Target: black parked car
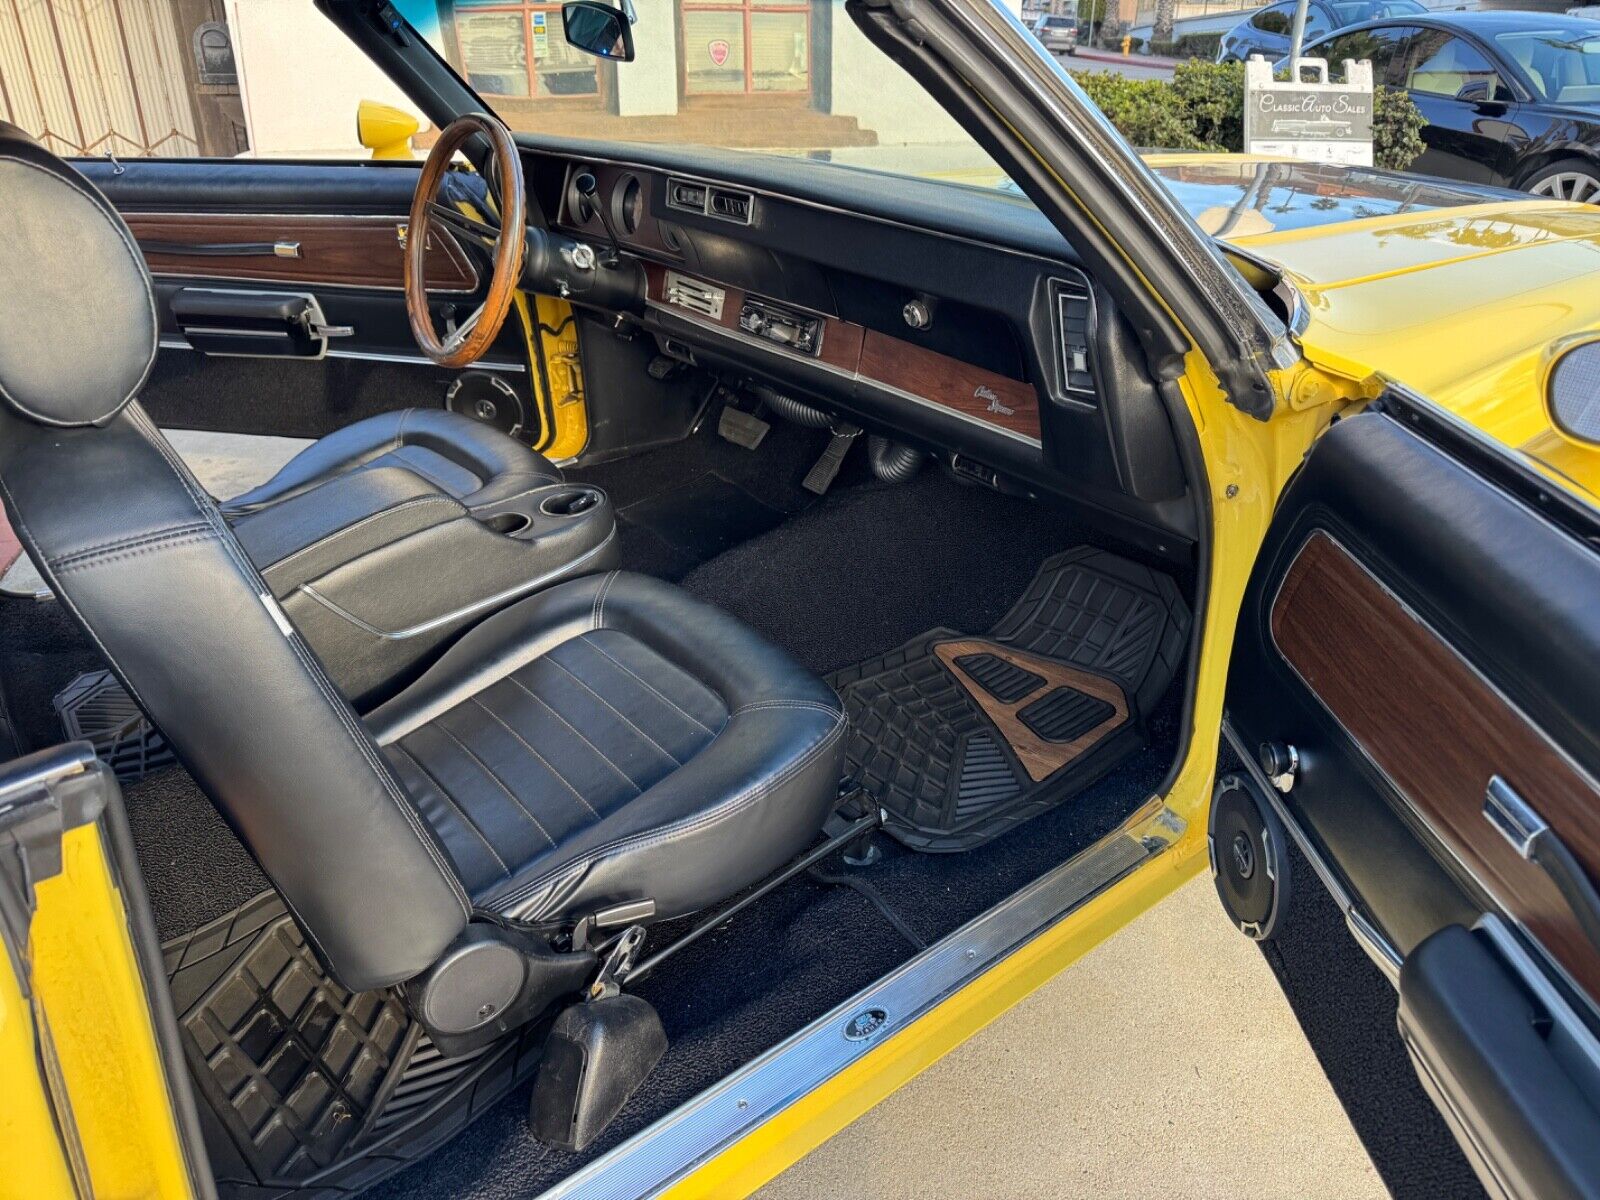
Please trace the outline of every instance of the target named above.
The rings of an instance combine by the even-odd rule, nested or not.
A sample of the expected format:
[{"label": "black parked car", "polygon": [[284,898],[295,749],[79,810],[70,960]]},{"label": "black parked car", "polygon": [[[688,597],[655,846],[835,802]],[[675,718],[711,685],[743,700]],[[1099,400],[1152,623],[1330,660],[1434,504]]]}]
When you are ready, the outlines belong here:
[{"label": "black parked car", "polygon": [[1456,179],[1514,187],[1541,195],[1584,201],[1600,200],[1600,21],[1558,15],[1508,10],[1441,14],[1370,21],[1306,45],[1306,55],[1326,59],[1336,73],[1343,59],[1371,60],[1375,83],[1406,88],[1429,124],[1422,132],[1426,149],[1411,170]]},{"label": "black parked car", "polygon": [[[1283,0],[1260,9],[1225,34],[1220,41],[1217,62],[1243,61],[1253,54],[1260,54],[1269,59],[1276,59],[1288,53],[1296,0]],[[1339,29],[1369,20],[1426,13],[1424,6],[1415,0],[1312,0],[1308,7],[1304,39],[1306,43]]]}]

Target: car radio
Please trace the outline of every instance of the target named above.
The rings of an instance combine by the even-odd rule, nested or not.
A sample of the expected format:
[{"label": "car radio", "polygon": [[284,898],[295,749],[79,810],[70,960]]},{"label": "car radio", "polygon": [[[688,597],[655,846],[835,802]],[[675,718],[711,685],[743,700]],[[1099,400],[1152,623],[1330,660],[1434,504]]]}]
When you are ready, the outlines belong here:
[{"label": "car radio", "polygon": [[818,354],[821,345],[823,324],[822,318],[801,313],[767,302],[746,297],[742,305],[739,318],[739,327],[747,333],[809,355]]}]

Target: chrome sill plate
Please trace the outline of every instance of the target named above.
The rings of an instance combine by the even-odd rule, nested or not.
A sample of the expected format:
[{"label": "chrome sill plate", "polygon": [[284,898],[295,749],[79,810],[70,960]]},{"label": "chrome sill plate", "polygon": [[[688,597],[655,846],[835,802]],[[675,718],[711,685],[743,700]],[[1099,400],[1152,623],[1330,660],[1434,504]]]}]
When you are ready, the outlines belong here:
[{"label": "chrome sill plate", "polygon": [[[545,1193],[545,1200],[630,1200],[658,1193],[819,1086],[1167,847],[1176,837],[1163,809],[1160,818],[1108,837],[963,926],[799,1032]],[[857,1020],[874,1009],[883,1017]]]}]

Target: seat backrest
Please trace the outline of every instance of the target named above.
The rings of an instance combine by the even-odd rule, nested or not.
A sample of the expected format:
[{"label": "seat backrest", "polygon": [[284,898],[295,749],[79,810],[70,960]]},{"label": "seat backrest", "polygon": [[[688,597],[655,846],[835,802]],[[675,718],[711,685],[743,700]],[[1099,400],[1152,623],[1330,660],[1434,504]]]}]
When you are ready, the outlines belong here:
[{"label": "seat backrest", "polygon": [[259,861],[338,980],[357,991],[410,978],[433,962],[470,917],[470,905],[445,856],[355,714],[284,616],[216,507],[135,399],[156,353],[159,320],[143,255],[117,212],[88,182],[12,126],[0,124],[0,463],[0,494],[15,529],[48,583]]}]

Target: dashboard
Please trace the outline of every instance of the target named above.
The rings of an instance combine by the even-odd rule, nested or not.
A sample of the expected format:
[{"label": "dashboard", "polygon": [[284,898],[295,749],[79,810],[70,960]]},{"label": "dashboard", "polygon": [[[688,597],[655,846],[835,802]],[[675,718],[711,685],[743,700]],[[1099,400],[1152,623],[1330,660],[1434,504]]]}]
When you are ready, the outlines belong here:
[{"label": "dashboard", "polygon": [[611,145],[601,154],[526,150],[531,225],[583,244],[598,258],[592,291],[568,269],[557,284],[572,300],[639,322],[671,357],[752,376],[869,428],[940,454],[959,472],[988,486],[1033,494],[1049,492],[1092,505],[1128,525],[1139,540],[1168,553],[1194,539],[1193,518],[1164,406],[1128,327],[1052,228],[1025,200],[984,190],[753,155],[736,155],[739,175],[706,171],[714,152],[694,153],[694,171],[684,170],[684,148],[628,147],[634,161],[620,161]]}]

